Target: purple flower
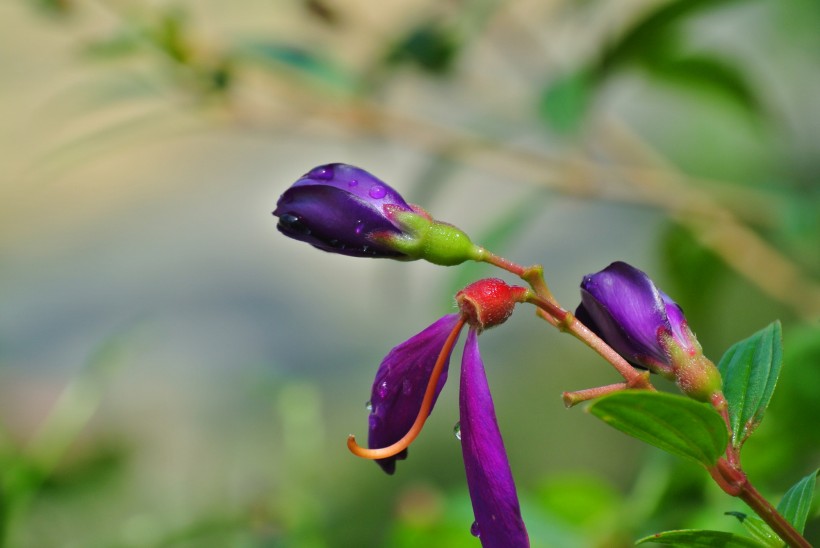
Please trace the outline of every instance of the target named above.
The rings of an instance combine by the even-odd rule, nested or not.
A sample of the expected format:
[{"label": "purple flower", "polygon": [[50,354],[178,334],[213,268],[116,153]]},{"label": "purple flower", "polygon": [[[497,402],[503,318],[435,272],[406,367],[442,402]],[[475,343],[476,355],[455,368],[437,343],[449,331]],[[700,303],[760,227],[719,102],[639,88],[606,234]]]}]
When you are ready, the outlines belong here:
[{"label": "purple flower", "polygon": [[[471,531],[478,536],[484,546],[501,547],[530,546],[521,514],[514,482],[495,415],[494,408],[478,347],[478,333],[483,329],[503,322],[508,315],[506,311],[525,298],[526,289],[507,285],[499,280],[481,280],[459,293],[461,313],[444,316],[423,331],[392,349],[379,366],[371,391],[368,444],[372,451],[378,451],[395,444],[404,449],[387,451],[389,455],[376,461],[389,475],[395,472],[396,460],[407,458],[406,445],[415,438],[433,407],[445,383],[450,356],[465,322],[470,324],[461,367],[460,394],[460,436],[468,486],[473,506],[475,521]],[[351,438],[348,443],[354,453],[365,456],[368,451],[351,444]]]},{"label": "purple flower", "polygon": [[657,288],[645,273],[623,262],[614,262],[600,272],[585,276],[581,284],[582,301],[576,312],[576,317],[586,325],[632,364],[654,370],[669,369],[670,357],[664,341],[665,335],[671,335],[680,346],[689,349],[697,345],[689,330],[682,310],[671,298]]},{"label": "purple flower", "polygon": [[395,190],[365,170],[347,164],[335,163],[315,167],[283,193],[273,214],[279,218],[277,229],[287,236],[310,244],[324,251],[359,257],[402,258],[404,254],[385,242],[375,239],[374,235],[401,235],[402,231],[390,215],[400,211],[409,212],[414,211]]},{"label": "purple flower", "polygon": [[454,265],[470,260],[480,260],[484,253],[483,249],[473,244],[468,235],[453,225],[435,220],[420,207],[408,204],[395,190],[365,170],[349,165],[338,163],[318,166],[306,174],[282,194],[273,213],[278,219],[277,229],[288,237],[306,242],[323,251],[358,257],[387,258],[402,260],[424,260],[440,265]]},{"label": "purple flower", "polygon": [[[443,317],[420,333],[392,349],[379,366],[371,391],[368,446],[372,448],[385,447],[397,442],[411,429],[421,408],[427,386],[435,365],[448,337],[458,323],[459,314],[452,314]],[[390,475],[395,472],[395,461],[405,459],[408,451],[404,449],[399,454],[375,461]],[[445,357],[444,367],[435,389],[434,404],[446,381],[450,355],[452,351],[452,345]]]},{"label": "purple flower", "polygon": [[462,361],[459,404],[460,408],[460,427],[462,450],[469,490],[476,521],[471,529],[485,547],[510,547],[529,546],[528,536],[521,515],[515,486],[495,414],[494,408],[478,346],[476,329],[471,329],[468,334]]},{"label": "purple flower", "polygon": [[581,285],[582,301],[576,311],[576,317],[623,357],[634,365],[646,368],[674,380],[685,394],[700,401],[708,401],[720,392],[722,382],[719,372],[712,362],[703,355],[701,346],[690,329],[682,310],[670,297],[656,287],[645,273],[623,262],[615,262],[600,272],[585,276]]}]

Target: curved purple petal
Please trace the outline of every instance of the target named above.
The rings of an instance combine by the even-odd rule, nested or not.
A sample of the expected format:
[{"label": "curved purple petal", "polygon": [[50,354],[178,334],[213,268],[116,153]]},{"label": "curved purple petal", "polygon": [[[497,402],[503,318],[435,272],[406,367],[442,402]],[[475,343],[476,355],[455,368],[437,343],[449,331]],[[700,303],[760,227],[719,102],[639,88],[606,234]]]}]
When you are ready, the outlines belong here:
[{"label": "curved purple petal", "polygon": [[[380,364],[371,391],[368,444],[370,448],[386,447],[401,439],[408,431],[414,422],[419,412],[431,373],[447,338],[458,322],[459,314],[451,314],[441,318],[423,331],[392,349]],[[389,474],[393,474],[395,470],[395,461],[406,458],[406,450],[396,456],[375,461]],[[449,354],[444,369],[436,389],[436,400],[445,383],[449,364]]]},{"label": "curved purple petal", "polygon": [[528,536],[521,515],[516,489],[495,415],[494,408],[478,346],[476,332],[472,328],[468,334],[462,361],[460,389],[460,435],[467,480],[475,518],[473,533],[478,535],[484,547],[529,547]]},{"label": "curved purple petal", "polygon": [[357,167],[337,163],[317,167],[304,176],[281,195],[273,214],[279,218],[277,229],[287,236],[310,244],[324,251],[362,257],[401,258],[403,254],[369,237],[374,233],[402,233],[389,218],[384,206],[391,206],[410,211],[410,207],[396,191],[369,173]]},{"label": "curved purple petal", "polygon": [[686,349],[690,349],[694,346],[693,342],[690,338],[690,334],[687,321],[681,307],[665,293],[659,290],[665,309],[673,338]]},{"label": "curved purple petal", "polygon": [[581,285],[582,306],[581,315],[592,319],[595,327],[589,326],[621,355],[633,362],[644,364],[648,361],[666,363],[668,359],[658,340],[659,329],[670,329],[667,313],[667,307],[658,289],[645,273],[623,262],[615,262],[600,272],[585,276]]},{"label": "curved purple petal", "polygon": [[292,185],[291,188],[311,186],[322,186],[333,187],[344,191],[354,196],[380,210],[386,205],[396,205],[409,211],[410,207],[396,190],[365,170],[348,164],[340,163],[333,163],[316,167],[306,174]]}]

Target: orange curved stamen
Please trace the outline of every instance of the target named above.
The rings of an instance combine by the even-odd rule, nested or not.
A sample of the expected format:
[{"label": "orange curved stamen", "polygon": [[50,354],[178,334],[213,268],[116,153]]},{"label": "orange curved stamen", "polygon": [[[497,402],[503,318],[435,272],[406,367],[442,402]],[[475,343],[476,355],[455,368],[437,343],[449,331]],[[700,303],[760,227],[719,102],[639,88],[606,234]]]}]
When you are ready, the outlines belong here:
[{"label": "orange curved stamen", "polygon": [[432,407],[438,382],[451,351],[465,322],[464,318],[460,318],[446,340],[432,371],[419,412],[413,424],[405,435],[398,441],[386,447],[374,449],[363,448],[357,444],[354,434],[349,435],[347,442],[348,449],[355,455],[367,459],[381,459],[394,456],[408,447],[420,433],[426,421]]}]

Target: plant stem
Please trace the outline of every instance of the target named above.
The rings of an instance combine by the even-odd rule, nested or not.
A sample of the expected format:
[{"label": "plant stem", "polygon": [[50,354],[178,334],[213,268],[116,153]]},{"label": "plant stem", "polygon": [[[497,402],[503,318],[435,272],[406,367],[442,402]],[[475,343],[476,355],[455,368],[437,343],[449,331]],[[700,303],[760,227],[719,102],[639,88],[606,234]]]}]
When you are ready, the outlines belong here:
[{"label": "plant stem", "polygon": [[526,300],[538,308],[539,316],[563,332],[568,332],[595,351],[610,363],[626,381],[626,388],[638,388],[654,390],[647,371],[640,372],[633,367],[613,349],[557,302],[548,287],[543,275],[543,267],[539,265],[524,267],[482,248],[480,260],[501,268],[518,276],[528,283],[535,293]]},{"label": "plant stem", "polygon": [[788,545],[794,548],[811,548],[811,544],[771,505],[749,481],[745,473],[731,464],[725,459],[719,459],[715,467],[708,470],[717,483],[725,492],[742,500]]}]

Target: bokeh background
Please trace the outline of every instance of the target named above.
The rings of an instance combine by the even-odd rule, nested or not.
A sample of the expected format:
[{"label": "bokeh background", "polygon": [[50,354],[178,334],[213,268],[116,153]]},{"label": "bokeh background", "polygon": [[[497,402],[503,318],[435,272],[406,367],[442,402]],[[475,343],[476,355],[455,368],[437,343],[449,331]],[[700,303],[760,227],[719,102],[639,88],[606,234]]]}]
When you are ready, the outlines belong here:
[{"label": "bokeh background", "polygon": [[[455,384],[446,388],[426,428],[393,478],[346,452],[345,437],[366,434],[366,402],[376,366],[389,349],[453,308],[452,294],[473,279],[499,274],[487,266],[440,267],[332,256],[280,236],[270,214],[281,191],[314,165],[339,161],[365,167],[435,215],[464,229],[478,242],[522,264],[542,263],[557,299],[574,308],[581,277],[619,259],[641,267],[682,304],[707,353],[715,360],[733,343],[779,318],[784,324],[785,367],[768,415],[745,451],[745,466],[760,489],[774,500],[820,461],[820,329],[820,32],[820,5],[814,0],[751,1],[421,1],[245,0],[239,1],[3,0],[0,11],[0,545],[16,547],[271,546],[479,546],[468,532],[472,517],[454,424],[458,416]],[[521,309],[507,324],[482,336],[482,352],[534,546],[628,546],[639,537],[669,528],[702,527],[742,532],[740,524],[723,512],[747,510],[710,484],[703,471],[618,434],[578,408],[563,409],[560,392],[617,381],[615,373],[591,352]],[[819,540],[816,520],[806,534]]]}]

